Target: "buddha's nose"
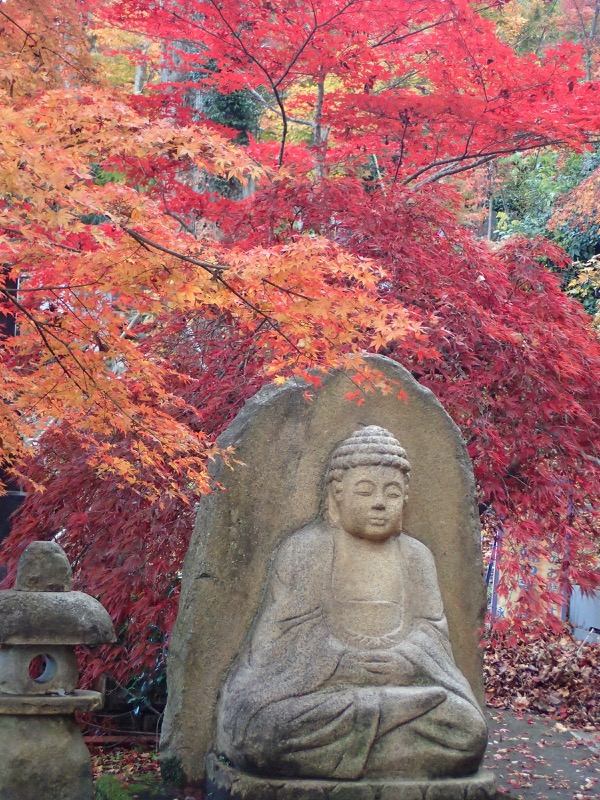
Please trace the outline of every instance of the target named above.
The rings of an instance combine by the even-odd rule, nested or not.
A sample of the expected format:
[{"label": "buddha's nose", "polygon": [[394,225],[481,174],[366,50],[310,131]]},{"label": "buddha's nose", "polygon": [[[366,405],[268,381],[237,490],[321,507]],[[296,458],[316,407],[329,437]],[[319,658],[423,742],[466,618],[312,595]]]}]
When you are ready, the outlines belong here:
[{"label": "buddha's nose", "polygon": [[381,510],[385,508],[385,502],[383,497],[378,497],[380,498],[374,498],[372,506],[375,509]]}]

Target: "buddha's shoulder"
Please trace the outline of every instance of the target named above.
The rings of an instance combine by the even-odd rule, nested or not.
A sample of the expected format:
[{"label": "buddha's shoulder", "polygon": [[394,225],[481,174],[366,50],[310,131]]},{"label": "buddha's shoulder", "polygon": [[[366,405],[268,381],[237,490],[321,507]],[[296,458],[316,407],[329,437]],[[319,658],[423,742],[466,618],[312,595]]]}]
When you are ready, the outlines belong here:
[{"label": "buddha's shoulder", "polygon": [[322,554],[324,549],[331,546],[331,534],[326,523],[320,519],[310,523],[302,528],[287,535],[279,546],[276,557],[278,562],[289,561],[293,563],[309,560],[313,555]]},{"label": "buddha's shoulder", "polygon": [[401,546],[404,556],[416,561],[427,563],[434,563],[434,556],[429,548],[419,540],[404,532],[400,538]]}]

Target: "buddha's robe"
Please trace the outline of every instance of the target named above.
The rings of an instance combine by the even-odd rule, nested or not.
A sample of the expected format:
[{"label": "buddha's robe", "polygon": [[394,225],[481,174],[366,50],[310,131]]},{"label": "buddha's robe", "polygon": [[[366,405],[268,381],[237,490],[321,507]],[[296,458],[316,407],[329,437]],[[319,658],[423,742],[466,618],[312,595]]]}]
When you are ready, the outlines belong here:
[{"label": "buddha's robe", "polygon": [[[404,533],[394,540],[392,553],[398,557],[397,596],[392,604],[386,600],[363,603],[338,599],[333,590],[337,532],[324,522],[316,522],[286,538],[276,554],[263,603],[248,639],[223,688],[219,705],[217,750],[239,768],[257,774],[326,779],[352,780],[367,776],[432,777],[468,775],[478,769],[487,740],[486,722],[466,680],[454,663],[432,553],[421,543]],[[374,634],[352,629],[352,613],[360,613],[361,604],[374,620],[384,620]],[[377,673],[377,658],[397,662],[397,674]],[[364,660],[375,663],[370,670],[352,668]]]}]

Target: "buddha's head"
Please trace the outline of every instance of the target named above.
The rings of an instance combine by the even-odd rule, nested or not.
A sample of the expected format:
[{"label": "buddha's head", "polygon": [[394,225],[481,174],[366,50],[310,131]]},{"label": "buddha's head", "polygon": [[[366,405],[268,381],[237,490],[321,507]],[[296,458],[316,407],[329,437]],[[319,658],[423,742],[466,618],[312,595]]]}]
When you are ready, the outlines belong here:
[{"label": "buddha's head", "polygon": [[372,541],[382,541],[401,533],[404,504],[407,498],[410,467],[405,450],[390,432],[380,426],[368,426],[358,430],[336,448],[331,458],[326,477],[328,511],[330,522],[354,536]]}]

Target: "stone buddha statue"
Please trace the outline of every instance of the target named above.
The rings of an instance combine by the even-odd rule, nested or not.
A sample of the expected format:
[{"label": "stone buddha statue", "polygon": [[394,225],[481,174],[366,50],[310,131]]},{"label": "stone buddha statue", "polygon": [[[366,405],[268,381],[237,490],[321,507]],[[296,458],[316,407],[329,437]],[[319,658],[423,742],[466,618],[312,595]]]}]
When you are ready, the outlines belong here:
[{"label": "stone buddha statue", "polygon": [[485,720],[468,683],[454,663],[433,555],[427,547],[401,530],[411,468],[401,444],[385,429],[371,425],[355,432],[334,450],[326,473],[323,517],[287,537],[276,551],[263,601],[247,640],[222,689],[218,712],[217,751],[239,769],[257,775],[336,780],[399,778],[427,779],[467,776],[477,771],[488,739]]}]

